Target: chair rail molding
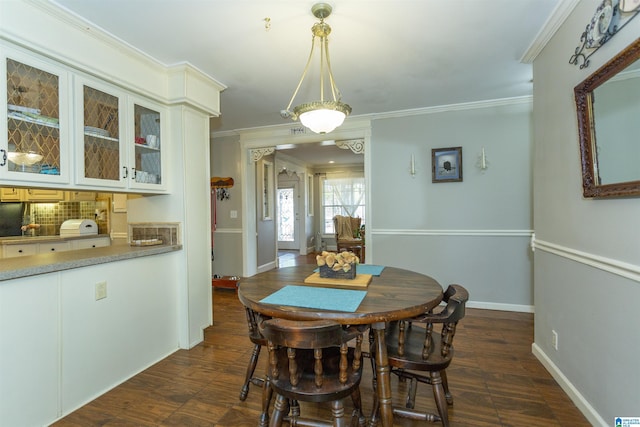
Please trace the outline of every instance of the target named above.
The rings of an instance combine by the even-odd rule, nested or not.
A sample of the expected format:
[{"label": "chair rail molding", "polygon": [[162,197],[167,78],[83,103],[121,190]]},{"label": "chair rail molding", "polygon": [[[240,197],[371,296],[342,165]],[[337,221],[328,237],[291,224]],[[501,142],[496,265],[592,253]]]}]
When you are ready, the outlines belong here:
[{"label": "chair rail molding", "polygon": [[534,234],[533,230],[481,230],[477,229],[471,230],[456,230],[424,229],[420,230],[412,229],[375,229],[369,232],[373,235],[408,235],[421,236],[489,236],[494,237],[498,236],[509,237],[530,237]]},{"label": "chair rail molding", "polygon": [[214,232],[214,233],[219,234],[242,234],[242,229],[240,228],[231,228],[217,227]]},{"label": "chair rail molding", "polygon": [[587,265],[640,283],[640,266],[593,254],[570,248],[564,246],[538,239],[534,239],[532,243],[532,247],[543,251]]}]

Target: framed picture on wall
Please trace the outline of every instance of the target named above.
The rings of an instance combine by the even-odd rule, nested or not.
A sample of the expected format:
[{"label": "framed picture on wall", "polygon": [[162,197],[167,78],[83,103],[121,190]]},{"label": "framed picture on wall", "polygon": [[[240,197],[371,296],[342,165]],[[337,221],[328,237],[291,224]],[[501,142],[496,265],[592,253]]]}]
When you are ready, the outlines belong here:
[{"label": "framed picture on wall", "polygon": [[462,167],[462,147],[451,147],[449,148],[444,148],[432,149],[432,183],[455,182],[460,182],[463,180]]}]

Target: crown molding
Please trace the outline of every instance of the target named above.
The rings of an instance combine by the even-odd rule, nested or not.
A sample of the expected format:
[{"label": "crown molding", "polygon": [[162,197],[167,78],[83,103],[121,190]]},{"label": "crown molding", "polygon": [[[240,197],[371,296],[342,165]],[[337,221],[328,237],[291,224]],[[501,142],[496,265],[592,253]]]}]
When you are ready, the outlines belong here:
[{"label": "crown molding", "polygon": [[523,55],[519,62],[528,64],[532,63],[566,20],[580,1],[581,0],[560,0],[545,23]]},{"label": "crown molding", "polygon": [[[446,112],[498,107],[502,106],[523,105],[533,106],[533,96],[527,96],[517,97],[480,101],[445,105],[441,106],[427,107],[361,115],[350,116],[341,127],[333,132],[337,132],[343,128],[348,128],[352,122],[352,127],[365,127],[364,123],[369,123],[374,120],[405,117]],[[291,123],[286,125],[272,125],[260,127],[239,129],[226,131],[217,131],[211,132],[211,138],[218,138],[241,135],[245,138],[250,135],[258,136],[259,135],[269,134],[273,135],[291,132],[292,127]],[[309,131],[309,134],[314,135],[313,139],[318,140],[317,135]],[[328,135],[327,138],[338,139]]]}]

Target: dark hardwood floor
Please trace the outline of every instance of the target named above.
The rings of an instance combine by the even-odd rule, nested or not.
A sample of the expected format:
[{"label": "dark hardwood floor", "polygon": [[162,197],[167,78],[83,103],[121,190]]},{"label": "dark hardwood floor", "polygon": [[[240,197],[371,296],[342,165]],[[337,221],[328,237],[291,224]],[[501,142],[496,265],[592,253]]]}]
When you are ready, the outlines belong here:
[{"label": "dark hardwood floor", "polygon": [[[190,350],[180,350],[54,424],[58,427],[69,426],[256,426],[260,410],[260,389],[253,386],[246,401],[241,402],[238,397],[252,346],[248,339],[244,310],[233,290],[217,289],[213,291],[214,325],[205,330],[205,341]],[[533,334],[533,314],[468,309],[466,317],[459,324],[454,344],[456,354],[447,374],[455,403],[450,409],[451,426],[515,426],[519,427],[590,426],[588,422],[555,381],[531,353]],[[361,389],[365,411],[370,411],[372,402],[371,369],[367,362]],[[435,408],[430,387],[420,383],[415,406]],[[315,256],[297,257],[282,252],[280,265],[284,267],[293,263],[315,263]],[[399,406],[403,400],[405,384],[392,377],[394,400]],[[395,425],[408,427],[431,425],[427,422],[398,419]],[[325,415],[330,410],[313,408],[303,404],[302,410]],[[266,361],[266,350],[261,354],[257,370],[263,372]]]}]

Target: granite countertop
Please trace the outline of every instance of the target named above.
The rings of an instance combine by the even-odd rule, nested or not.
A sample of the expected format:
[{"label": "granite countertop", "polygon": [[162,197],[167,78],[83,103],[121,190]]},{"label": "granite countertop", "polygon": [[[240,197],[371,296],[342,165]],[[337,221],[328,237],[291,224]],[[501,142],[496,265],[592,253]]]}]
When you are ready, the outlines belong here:
[{"label": "granite countertop", "polygon": [[109,234],[94,234],[90,235],[68,236],[52,235],[54,236],[14,236],[0,237],[0,245],[10,245],[30,243],[36,243],[50,241],[63,241],[83,239],[96,238],[109,237]]},{"label": "granite countertop", "polygon": [[[94,265],[166,253],[182,250],[182,245],[165,245],[134,247],[127,245],[113,245],[104,247],[94,248],[87,250],[76,250],[9,258],[0,259],[0,282],[18,278],[26,277]],[[37,237],[30,237],[29,239],[37,239]]]}]

